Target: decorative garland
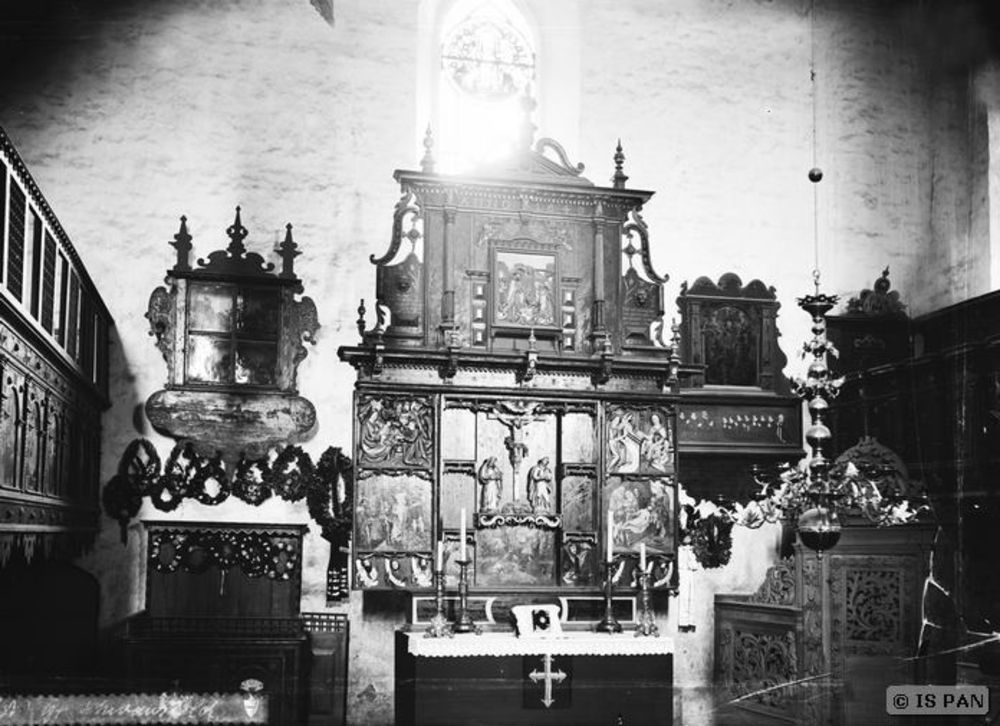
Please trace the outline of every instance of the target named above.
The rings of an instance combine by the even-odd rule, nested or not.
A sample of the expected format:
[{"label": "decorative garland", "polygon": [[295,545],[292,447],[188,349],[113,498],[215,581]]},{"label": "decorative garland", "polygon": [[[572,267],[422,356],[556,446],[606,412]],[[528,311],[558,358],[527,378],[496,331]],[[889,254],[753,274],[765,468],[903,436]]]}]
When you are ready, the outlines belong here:
[{"label": "decorative garland", "polygon": [[[278,580],[289,580],[300,560],[293,542],[270,538],[266,533],[249,531],[207,532],[196,531],[189,533],[166,533],[155,536],[151,539],[148,557],[151,565],[159,572],[172,573],[180,569],[192,574],[201,574],[216,565],[223,573],[238,565],[247,577],[255,578],[265,576]],[[164,560],[164,549],[169,553],[169,560]]]},{"label": "decorative garland", "polygon": [[[296,445],[286,446],[271,463],[266,457],[253,460],[242,457],[234,468],[231,482],[220,454],[207,458],[198,455],[192,442],[179,442],[172,450],[161,472],[160,460],[153,445],[146,439],[132,440],[119,462],[119,473],[106,484],[102,496],[105,511],[120,524],[124,544],[128,522],[139,513],[143,496],[149,496],[154,507],[166,513],[175,510],[186,497],[207,505],[217,505],[232,495],[253,506],[258,506],[275,494],[287,501],[306,499],[310,516],[319,524],[322,537],[331,543],[327,575],[327,600],[332,602],[348,596],[348,546],[353,523],[354,472],[351,459],[334,446],[326,450],[315,467],[309,455]],[[249,532],[220,535],[176,535],[168,542],[157,539],[151,543],[149,558],[154,569],[168,574],[182,568],[189,573],[202,573],[215,564],[224,573],[238,564],[246,576],[288,580],[299,563],[299,555],[292,544],[273,542],[262,534]],[[219,491],[210,495],[206,484],[214,479]],[[169,546],[170,560],[162,561],[163,547]]]},{"label": "decorative garland", "polygon": [[[103,496],[105,509],[110,517],[126,523],[137,514],[142,496],[150,496],[154,506],[165,512],[174,511],[184,498],[192,498],[205,505],[217,505],[233,495],[254,506],[260,505],[275,493],[288,502],[308,498],[311,513],[323,529],[324,537],[330,539],[350,530],[353,473],[350,459],[333,446],[325,452],[318,466],[314,466],[311,458],[300,446],[291,445],[283,448],[271,463],[266,457],[253,460],[242,458],[236,466],[231,481],[219,452],[211,459],[198,455],[191,441],[181,442],[174,446],[160,473],[160,461],[154,446],[146,439],[134,439],[127,447],[119,463],[118,474],[106,484]],[[338,498],[335,512],[331,508],[332,492],[338,481],[344,481],[345,500]],[[205,484],[213,479],[220,489],[214,494],[209,494]]]}]

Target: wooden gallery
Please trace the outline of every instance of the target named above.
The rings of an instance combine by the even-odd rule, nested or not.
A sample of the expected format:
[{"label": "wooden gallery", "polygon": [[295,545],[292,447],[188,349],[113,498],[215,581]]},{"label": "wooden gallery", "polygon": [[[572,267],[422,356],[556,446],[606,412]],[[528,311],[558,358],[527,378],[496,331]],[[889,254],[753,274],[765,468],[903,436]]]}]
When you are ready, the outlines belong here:
[{"label": "wooden gallery", "polygon": [[991,723],[1000,705],[1000,584],[996,571],[1000,434],[1000,253],[999,196],[1000,18],[987,2],[815,0],[655,2],[476,0],[117,3],[15,1],[0,22],[5,74],[0,89],[0,724],[263,723],[284,726],[480,725],[711,726],[806,724]]}]

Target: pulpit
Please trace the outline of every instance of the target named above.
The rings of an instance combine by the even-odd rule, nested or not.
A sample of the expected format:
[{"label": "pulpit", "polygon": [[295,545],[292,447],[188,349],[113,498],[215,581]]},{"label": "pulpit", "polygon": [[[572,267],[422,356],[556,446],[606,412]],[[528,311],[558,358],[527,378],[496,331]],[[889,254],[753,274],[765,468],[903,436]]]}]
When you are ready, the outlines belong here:
[{"label": "pulpit", "polygon": [[621,634],[568,632],[552,638],[519,637],[511,633],[489,633],[448,638],[425,638],[422,631],[407,632],[402,630],[396,632],[396,724],[403,726],[466,726],[480,723],[542,726],[551,724],[643,726],[672,723],[672,641],[668,638],[636,638],[632,632]]}]

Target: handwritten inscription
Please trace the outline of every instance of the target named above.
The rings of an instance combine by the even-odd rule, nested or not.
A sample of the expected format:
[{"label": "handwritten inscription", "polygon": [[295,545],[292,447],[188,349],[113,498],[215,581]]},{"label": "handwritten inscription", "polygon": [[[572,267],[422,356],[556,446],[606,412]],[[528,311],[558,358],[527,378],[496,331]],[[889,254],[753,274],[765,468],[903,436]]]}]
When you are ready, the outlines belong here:
[{"label": "handwritten inscription", "polygon": [[216,694],[165,693],[161,694],[113,694],[58,696],[0,696],[0,726],[40,725],[67,726],[74,724],[154,724],[165,723],[194,724],[267,723],[268,713],[266,698],[258,694]]}]

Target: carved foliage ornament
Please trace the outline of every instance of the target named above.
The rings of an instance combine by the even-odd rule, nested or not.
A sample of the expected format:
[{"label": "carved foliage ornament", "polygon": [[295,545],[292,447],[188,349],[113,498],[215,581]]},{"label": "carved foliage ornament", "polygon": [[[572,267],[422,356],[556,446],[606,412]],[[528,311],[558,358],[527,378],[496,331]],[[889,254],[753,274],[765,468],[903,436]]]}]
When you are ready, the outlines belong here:
[{"label": "carved foliage ornament", "polygon": [[795,634],[791,631],[779,634],[734,631],[732,650],[732,677],[734,689],[737,693],[750,695],[752,701],[762,706],[779,709],[790,708],[791,688],[774,688],[784,683],[791,683],[796,680],[797,664]]},{"label": "carved foliage ornament", "polygon": [[850,640],[898,643],[902,634],[902,572],[898,569],[852,569],[845,570],[846,590],[846,609],[845,637]]}]

